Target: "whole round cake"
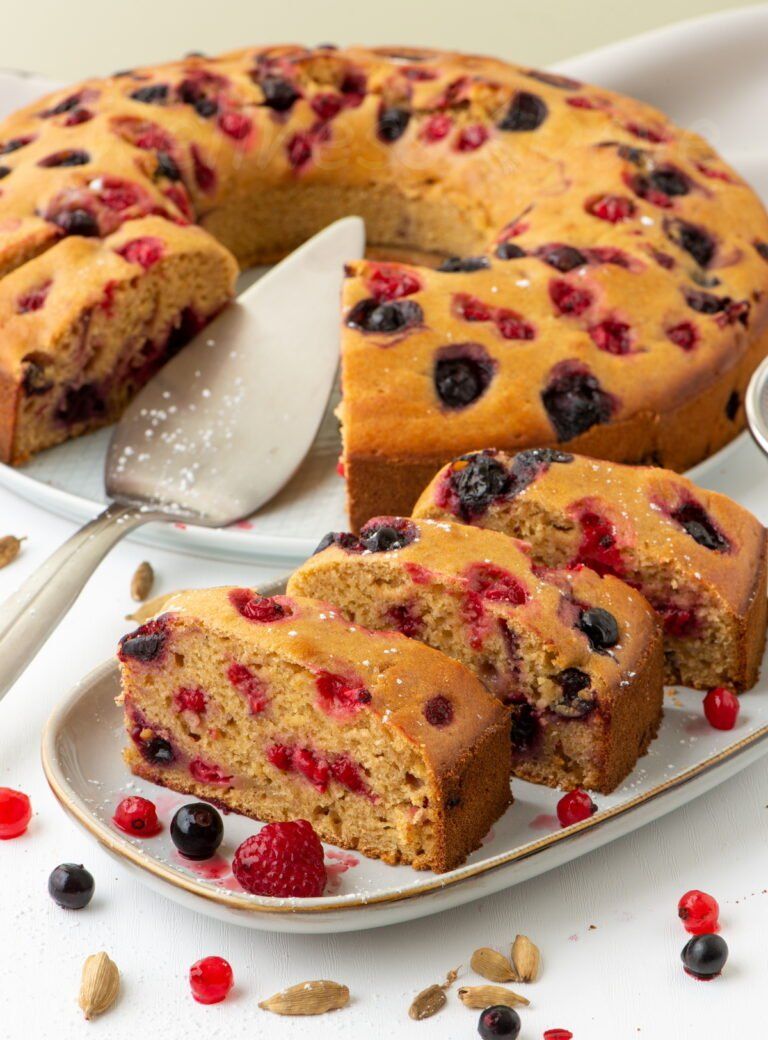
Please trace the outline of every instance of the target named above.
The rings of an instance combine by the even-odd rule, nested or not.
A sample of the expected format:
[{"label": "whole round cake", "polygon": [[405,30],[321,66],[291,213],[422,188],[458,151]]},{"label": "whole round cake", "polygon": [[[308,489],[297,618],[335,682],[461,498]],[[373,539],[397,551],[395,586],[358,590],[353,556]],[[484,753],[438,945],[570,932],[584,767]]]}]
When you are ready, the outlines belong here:
[{"label": "whole round cake", "polygon": [[[17,463],[38,449],[114,419],[136,388],[231,297],[233,256],[241,266],[273,260],[337,217],[353,212],[365,217],[369,242],[400,257],[431,254],[442,268],[366,262],[351,266],[344,300],[342,425],[352,524],[377,514],[407,514],[434,470],[466,450],[567,444],[586,454],[684,469],[723,445],[743,427],[743,386],[768,345],[764,331],[768,282],[768,217],[754,193],[699,136],[678,128],[650,106],[560,77],[486,58],[423,50],[279,46],[129,71],[59,92],[17,113],[0,126],[0,321],[0,457]],[[104,248],[78,251],[76,296],[59,285],[73,274],[67,238],[104,239]],[[188,224],[198,224],[209,236],[190,238]],[[137,225],[150,218],[174,234]]]}]

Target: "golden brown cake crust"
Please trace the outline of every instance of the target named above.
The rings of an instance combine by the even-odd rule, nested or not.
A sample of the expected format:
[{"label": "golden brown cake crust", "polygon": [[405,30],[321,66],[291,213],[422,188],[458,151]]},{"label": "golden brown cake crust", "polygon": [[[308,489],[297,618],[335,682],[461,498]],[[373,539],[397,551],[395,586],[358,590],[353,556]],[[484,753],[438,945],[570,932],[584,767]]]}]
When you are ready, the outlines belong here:
[{"label": "golden brown cake crust", "polygon": [[[766,616],[766,529],[750,512],[723,495],[696,486],[687,478],[660,468],[623,465],[566,453],[535,450],[514,455],[499,451],[487,451],[455,460],[437,474],[415,504],[415,516],[463,521],[527,540],[536,563],[543,566],[571,566],[579,562],[619,576],[644,593],[663,619],[666,633],[667,681],[706,689],[722,683],[746,690],[756,682],[765,642]],[[497,494],[473,500],[461,496],[462,480],[486,466],[492,466],[498,480],[508,482]],[[589,541],[588,525],[601,524],[604,552]]]},{"label": "golden brown cake crust", "polygon": [[[121,651],[126,728],[132,740],[124,756],[133,772],[174,789],[200,796],[261,820],[285,819],[288,806],[296,817],[307,816],[326,840],[393,862],[410,862],[419,869],[449,870],[474,850],[509,803],[509,714],[467,669],[451,659],[394,632],[368,632],[325,603],[296,597],[277,597],[274,601],[284,613],[272,621],[254,621],[243,614],[232,594],[256,595],[248,591],[224,588],[182,593],[165,603],[162,618],[150,623],[163,631],[163,649],[157,663],[138,660]],[[304,777],[280,772],[265,749],[290,738],[300,722],[318,741],[314,755],[345,754],[357,713],[324,702],[314,677],[344,676],[366,695],[360,711],[370,729],[367,751],[373,762],[391,746],[421,770],[425,800],[410,824],[393,818],[390,828],[417,828],[419,814],[430,817],[430,837],[418,851],[418,844],[380,846],[363,830],[353,832],[331,821],[348,806],[343,788],[318,791]],[[266,705],[249,715],[232,689],[231,671],[190,663],[203,646],[210,646],[210,661],[216,662],[220,647],[241,666],[246,657],[253,675],[258,675]],[[204,717],[176,709],[180,689],[205,693]],[[173,749],[171,761],[158,764],[145,752],[149,735],[165,738]],[[290,693],[291,675],[305,673],[315,700],[303,703]],[[278,682],[269,670],[278,661],[288,677]],[[244,712],[237,730],[233,713]],[[416,795],[406,788],[405,803]]]},{"label": "golden brown cake crust", "polygon": [[[396,620],[406,632],[456,658],[474,670],[492,691],[512,706],[513,721],[521,707],[535,713],[541,731],[529,752],[513,755],[513,771],[522,762],[525,777],[559,786],[586,785],[603,792],[612,789],[627,774],[656,731],[661,716],[663,659],[661,638],[655,615],[641,595],[611,576],[602,578],[589,569],[536,571],[523,543],[497,532],[444,521],[381,518],[364,530],[364,535],[381,523],[415,531],[417,537],[397,549],[376,552],[334,542],[304,563],[289,580],[289,593],[330,599],[357,621],[371,628],[388,627]],[[598,606],[616,619],[618,640],[607,653],[597,652],[579,625],[580,612]],[[588,687],[589,706],[577,699],[573,707],[562,683],[574,675]]]}]

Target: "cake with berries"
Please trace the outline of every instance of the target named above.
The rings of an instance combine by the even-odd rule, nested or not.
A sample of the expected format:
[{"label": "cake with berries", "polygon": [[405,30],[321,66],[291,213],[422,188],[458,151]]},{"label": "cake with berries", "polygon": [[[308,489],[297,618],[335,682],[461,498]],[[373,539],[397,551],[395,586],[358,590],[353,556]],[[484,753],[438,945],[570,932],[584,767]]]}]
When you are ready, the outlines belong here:
[{"label": "cake with berries", "polygon": [[135,393],[185,342],[225,305],[233,293],[237,267],[229,253],[197,226],[181,227],[155,216],[125,223],[104,239],[72,237],[63,239],[31,263],[20,266],[0,280],[0,460],[21,463],[36,452],[115,420]]},{"label": "cake with berries", "polygon": [[[406,515],[431,474],[460,453],[493,444],[507,450],[566,443],[591,454],[632,462],[652,459],[677,470],[687,467],[725,443],[745,425],[741,398],[749,374],[766,351],[768,219],[755,194],[705,142],[643,103],[542,71],[470,55],[410,48],[308,48],[290,45],[244,49],[215,58],[199,56],[86,81],[29,105],[0,124],[0,276],[21,268],[40,312],[55,302],[56,280],[46,297],[50,253],[69,258],[70,238],[92,247],[76,251],[78,278],[93,294],[82,321],[97,319],[111,280],[99,243],[151,215],[171,227],[198,224],[208,236],[220,286],[227,284],[233,256],[241,266],[273,260],[337,217],[355,212],[366,220],[368,242],[392,256],[448,258],[437,272],[423,266],[356,262],[349,269],[343,312],[343,455],[353,527],[381,513]],[[27,311],[4,329],[0,369],[0,427],[14,427],[19,409],[35,411],[39,382],[35,368],[25,385],[18,372],[30,319]],[[88,427],[76,414],[112,410],[111,393],[89,377],[90,351],[58,391],[59,439]],[[124,288],[123,313],[109,327],[110,355],[134,351],[134,314],[143,307],[140,278],[134,291]],[[37,348],[58,360],[60,341],[52,328]],[[93,382],[82,407],[68,408],[67,399]],[[3,459],[20,460],[7,435],[0,442]],[[184,312],[204,319],[207,309],[199,303]]]},{"label": "cake with berries", "polygon": [[308,820],[323,840],[387,861],[442,872],[457,866],[474,850],[509,804],[509,714],[466,667],[394,631],[369,632],[322,602],[294,597],[265,598],[246,588],[220,588],[178,594],[165,605],[164,613],[123,638],[119,648],[122,676],[122,701],[128,738],[125,760],[136,775],[263,821]]},{"label": "cake with berries", "polygon": [[667,470],[609,463],[550,449],[534,449],[513,455],[489,450],[459,458],[440,471],[419,499],[414,514],[422,518],[449,519],[498,531],[525,540],[536,565],[548,568],[584,564],[601,574],[613,574],[642,592],[658,613],[663,624],[667,681],[704,689],[723,684],[744,691],[757,681],[766,635],[766,529],[751,513],[725,496],[695,486],[690,480]]},{"label": "cake with berries", "polygon": [[535,568],[524,545],[503,534],[458,524],[399,518],[378,518],[365,525],[359,537],[344,533],[331,533],[288,583],[289,594],[329,599],[356,622],[374,629],[396,628],[413,639],[428,643],[469,667],[512,712],[513,772],[526,780],[568,788],[580,786],[607,793],[626,777],[657,731],[662,711],[662,644],[656,617],[642,596],[612,576],[602,577],[586,567],[563,570]]}]

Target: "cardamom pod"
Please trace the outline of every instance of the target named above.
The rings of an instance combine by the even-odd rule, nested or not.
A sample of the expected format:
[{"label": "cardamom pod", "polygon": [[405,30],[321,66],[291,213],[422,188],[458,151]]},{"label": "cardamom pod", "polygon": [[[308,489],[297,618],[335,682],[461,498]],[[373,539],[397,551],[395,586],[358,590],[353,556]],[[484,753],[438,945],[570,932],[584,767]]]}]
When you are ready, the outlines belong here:
[{"label": "cardamom pod", "polygon": [[259,1007],[277,1014],[289,1016],[316,1015],[343,1008],[349,1003],[350,996],[348,987],[329,980],[318,980],[301,983],[288,988],[259,1003]]},{"label": "cardamom pod", "polygon": [[540,952],[538,948],[527,936],[518,934],[514,941],[511,952],[513,965],[520,982],[531,982],[535,980],[539,972],[540,964]]},{"label": "cardamom pod", "polygon": [[470,963],[471,967],[476,973],[489,980],[496,983],[502,983],[512,981],[519,981],[513,968],[507,957],[497,951],[487,947],[478,948],[473,954]]},{"label": "cardamom pod", "polygon": [[116,999],[119,989],[119,972],[115,963],[102,951],[87,958],[83,966],[78,1002],[87,1020],[108,1010]]},{"label": "cardamom pod", "polygon": [[445,984],[434,984],[421,991],[414,999],[409,1009],[409,1016],[415,1020],[421,1020],[431,1017],[443,1008],[447,1002],[446,991],[456,980],[458,973],[458,969],[453,969],[447,973]]},{"label": "cardamom pod", "polygon": [[495,1005],[504,1005],[509,1007],[528,1006],[531,1002],[524,997],[503,986],[491,985],[463,987],[458,990],[458,997],[467,1008],[480,1009]]},{"label": "cardamom pod", "polygon": [[148,561],[143,561],[137,568],[132,578],[130,589],[132,598],[137,602],[144,602],[150,596],[154,582],[154,572],[152,567]]},{"label": "cardamom pod", "polygon": [[22,543],[26,538],[18,538],[12,535],[0,537],[0,569],[11,563],[18,556]]}]

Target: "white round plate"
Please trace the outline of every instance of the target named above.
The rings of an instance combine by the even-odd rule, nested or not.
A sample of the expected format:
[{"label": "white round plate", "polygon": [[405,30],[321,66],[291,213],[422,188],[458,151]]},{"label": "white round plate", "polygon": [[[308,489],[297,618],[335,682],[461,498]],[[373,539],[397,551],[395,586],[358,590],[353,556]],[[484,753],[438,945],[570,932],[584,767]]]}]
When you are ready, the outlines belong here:
[{"label": "white round plate", "polygon": [[[640,96],[664,108],[672,117],[709,137],[768,198],[768,153],[754,127],[761,126],[768,99],[768,78],[765,74],[765,47],[768,40],[768,8],[752,8],[670,27],[563,63],[557,70]],[[225,530],[166,525],[148,525],[131,536],[144,543],[219,558],[289,564],[305,559],[325,531],[346,527],[343,480],[335,473],[340,444],[336,422],[329,413],[304,466],[291,483],[250,521]],[[44,452],[23,468],[15,469],[0,465],[0,484],[35,503],[81,524],[93,518],[105,505],[102,474],[110,430],[104,430]],[[0,72],[0,116],[57,85],[38,78]],[[692,472],[695,480],[714,486],[718,475],[733,459],[740,465],[751,457],[749,441],[744,436]]]},{"label": "white round plate", "polygon": [[[196,864],[182,858],[175,850],[168,833],[171,818],[178,807],[191,799],[130,776],[120,754],[125,740],[121,711],[114,702],[120,686],[116,661],[108,661],[81,681],[51,716],[43,736],[42,758],[47,780],[63,808],[112,855],[133,870],[141,880],[171,899],[221,920],[264,930],[307,933],[333,933],[371,928],[406,921],[461,905],[511,886],[586,853],[669,812],[735,774],[768,751],[768,676],[744,698],[737,726],[731,733],[713,730],[702,717],[700,692],[675,690],[667,697],[660,735],[624,785],[611,795],[595,797],[600,811],[584,823],[562,830],[554,814],[559,792],[517,780],[513,781],[514,803],[463,867],[441,875],[388,865],[326,845],[326,861],[330,880],[326,896],[318,899],[279,900],[245,894],[231,873],[231,859],[238,844],[261,827],[258,823],[232,813],[225,817],[225,840],[215,859]],[[163,828],[159,836],[143,840],[126,836],[110,822],[117,803],[128,794],[141,794],[156,803]],[[262,591],[272,594],[283,586],[271,586]]]}]

